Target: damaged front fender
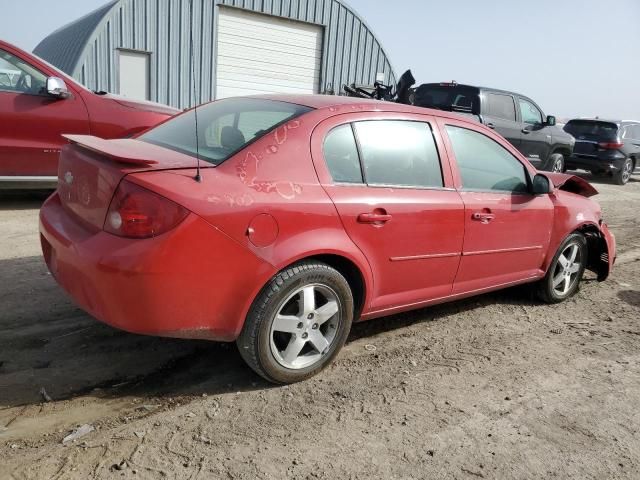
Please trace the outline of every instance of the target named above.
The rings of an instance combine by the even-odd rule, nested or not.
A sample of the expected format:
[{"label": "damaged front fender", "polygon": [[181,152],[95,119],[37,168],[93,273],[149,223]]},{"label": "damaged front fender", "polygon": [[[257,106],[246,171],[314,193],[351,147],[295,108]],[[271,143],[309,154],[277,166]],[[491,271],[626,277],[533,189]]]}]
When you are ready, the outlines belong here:
[{"label": "damaged front fender", "polygon": [[606,224],[602,223],[599,229],[593,228],[589,228],[583,231],[587,239],[589,256],[587,268],[597,274],[599,283],[605,281],[610,275],[616,259],[616,242],[615,237],[609,230]]},{"label": "damaged front fender", "polygon": [[587,198],[595,196],[599,193],[589,182],[578,176],[559,173],[555,173],[543,172],[552,182],[555,188],[565,191],[583,196]]}]

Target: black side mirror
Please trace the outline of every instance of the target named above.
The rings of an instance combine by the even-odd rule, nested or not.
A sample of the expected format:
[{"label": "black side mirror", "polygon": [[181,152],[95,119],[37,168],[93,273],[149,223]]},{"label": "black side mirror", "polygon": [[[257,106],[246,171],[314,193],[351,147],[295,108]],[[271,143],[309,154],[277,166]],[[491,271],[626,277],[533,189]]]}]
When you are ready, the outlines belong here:
[{"label": "black side mirror", "polygon": [[548,126],[555,126],[557,123],[556,117],[554,116],[549,115],[548,117],[547,115],[546,124]]},{"label": "black side mirror", "polygon": [[544,195],[549,194],[553,192],[553,185],[550,179],[546,176],[541,174],[537,174],[533,179],[532,186],[532,193],[535,195]]}]

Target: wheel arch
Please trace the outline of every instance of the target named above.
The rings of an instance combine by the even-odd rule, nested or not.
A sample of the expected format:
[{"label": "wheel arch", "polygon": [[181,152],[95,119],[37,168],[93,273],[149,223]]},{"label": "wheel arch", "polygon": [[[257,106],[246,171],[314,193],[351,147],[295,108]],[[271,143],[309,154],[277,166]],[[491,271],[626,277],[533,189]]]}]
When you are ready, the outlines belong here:
[{"label": "wheel arch", "polygon": [[597,274],[599,282],[605,280],[609,274],[609,251],[606,240],[599,226],[592,223],[585,223],[575,231],[583,234],[587,241],[587,253],[588,257],[587,264],[587,269]]},{"label": "wheel arch", "polygon": [[569,146],[565,145],[556,145],[551,149],[550,156],[556,154],[562,154],[565,158],[565,159],[570,156],[571,156],[572,152],[571,148]]},{"label": "wheel arch", "polygon": [[552,263],[552,261],[558,250],[564,241],[571,235],[578,232],[586,237],[590,234],[595,235],[591,232],[596,232],[601,235],[600,230],[597,224],[590,220],[587,220],[578,225],[569,226],[568,228],[562,228],[559,233],[557,222],[554,230],[558,233],[553,234],[549,247],[549,250],[544,262],[542,270],[547,274]]},{"label": "wheel arch", "polygon": [[370,302],[369,296],[373,290],[373,274],[366,258],[359,250],[349,252],[332,249],[312,249],[271,264],[275,270],[266,278],[262,279],[262,285],[250,295],[250,299],[243,309],[242,320],[235,335],[239,335],[245,323],[251,307],[260,294],[269,284],[272,279],[281,272],[301,262],[308,261],[316,261],[324,263],[335,269],[344,276],[351,288],[354,299],[354,322],[363,313]]},{"label": "wheel arch", "polygon": [[317,260],[330,266],[342,274],[350,285],[354,301],[354,319],[358,318],[364,309],[366,302],[367,289],[364,275],[356,263],[345,256],[326,253],[328,254],[318,254],[298,261],[311,260]]}]

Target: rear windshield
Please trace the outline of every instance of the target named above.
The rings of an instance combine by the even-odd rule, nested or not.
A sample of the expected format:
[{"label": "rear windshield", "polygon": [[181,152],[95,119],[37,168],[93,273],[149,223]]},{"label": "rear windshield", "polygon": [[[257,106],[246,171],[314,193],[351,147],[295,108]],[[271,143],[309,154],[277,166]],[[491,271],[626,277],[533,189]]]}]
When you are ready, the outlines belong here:
[{"label": "rear windshield", "polygon": [[454,86],[435,84],[426,84],[419,87],[416,91],[414,104],[418,106],[430,108],[437,108],[443,110],[478,114],[480,110],[480,104],[479,93],[477,89],[463,86]]},{"label": "rear windshield", "polygon": [[200,159],[215,165],[220,164],[244,148],[284,123],[311,111],[311,108],[289,103],[262,99],[240,98],[231,98],[208,104],[197,109],[198,138],[198,148],[196,148],[196,112],[191,110],[168,121],[139,137],[140,140],[195,157],[199,155]]},{"label": "rear windshield", "polygon": [[565,125],[564,130],[573,136],[578,139],[598,140],[601,139],[613,139],[617,138],[618,132],[618,127],[615,123],[587,120],[571,120]]}]

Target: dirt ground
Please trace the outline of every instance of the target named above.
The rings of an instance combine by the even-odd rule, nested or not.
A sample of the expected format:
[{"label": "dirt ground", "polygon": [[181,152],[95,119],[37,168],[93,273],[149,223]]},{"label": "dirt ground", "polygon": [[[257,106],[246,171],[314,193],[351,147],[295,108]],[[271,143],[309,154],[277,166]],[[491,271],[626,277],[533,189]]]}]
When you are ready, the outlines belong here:
[{"label": "dirt ground", "polygon": [[[179,479],[341,479],[538,478],[579,479],[640,478],[640,181],[637,176],[626,188],[588,177],[602,193],[598,199],[619,242],[619,260],[612,279],[599,285],[590,274],[577,297],[560,306],[544,306],[533,299],[528,288],[518,288],[354,326],[350,341],[333,366],[315,379],[295,386],[274,388],[257,377],[243,363],[233,345],[141,337],[117,331],[98,323],[73,305],[53,281],[40,257],[36,215],[43,196],[17,195],[0,197],[0,479],[174,478]],[[62,439],[84,423],[96,429],[75,442],[63,446]]]}]

